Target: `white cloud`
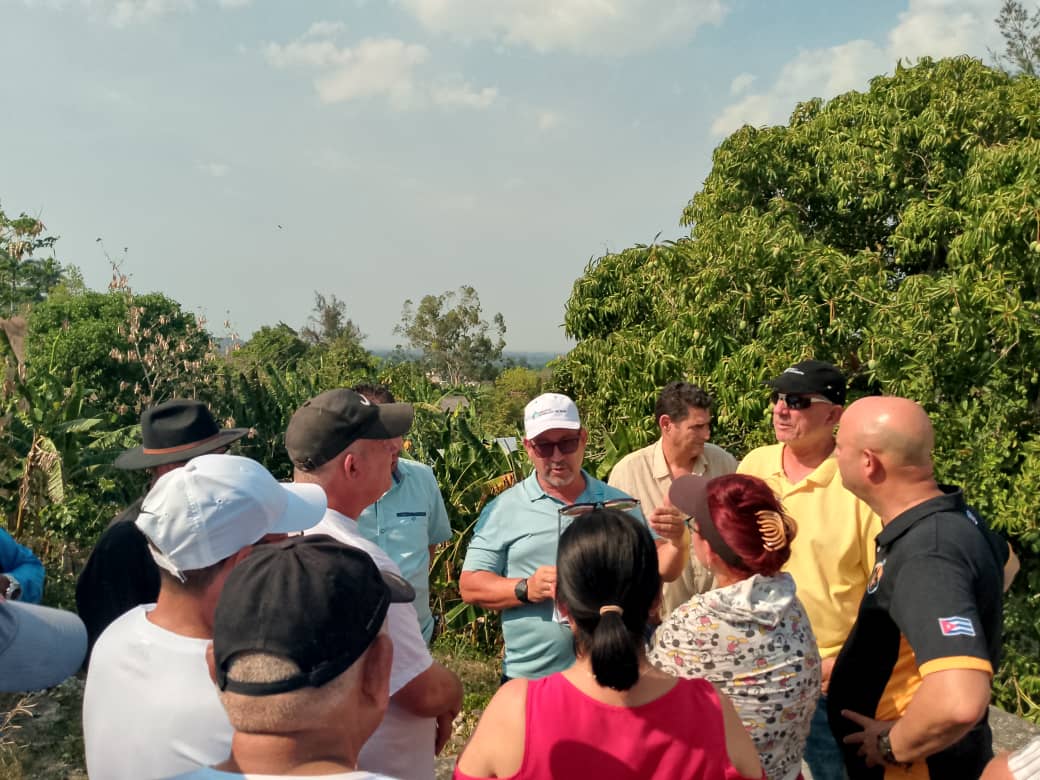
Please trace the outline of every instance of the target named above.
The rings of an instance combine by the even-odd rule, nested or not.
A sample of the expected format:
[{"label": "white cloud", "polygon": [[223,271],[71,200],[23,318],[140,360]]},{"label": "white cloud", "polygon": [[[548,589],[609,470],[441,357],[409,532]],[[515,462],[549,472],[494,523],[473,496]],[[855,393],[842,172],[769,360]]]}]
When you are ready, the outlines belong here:
[{"label": "white cloud", "polygon": [[750,73],[741,73],[732,80],[730,87],[730,94],[737,95],[746,92],[758,77]]},{"label": "white cloud", "polygon": [[329,38],[334,37],[344,31],[345,27],[344,23],[337,21],[326,21],[322,20],[313,23],[301,38],[308,38],[312,37],[323,38]]},{"label": "white cloud", "polygon": [[[773,83],[763,91],[745,96],[724,108],[712,123],[711,130],[716,137],[728,134],[745,124],[760,126],[785,122],[797,103],[816,97],[828,99],[848,90],[866,88],[871,76],[892,71],[897,61],[914,61],[922,56],[941,57],[962,54],[985,56],[988,47],[996,48],[999,43],[999,34],[993,21],[999,10],[999,0],[908,0],[907,9],[899,14],[897,22],[888,33],[884,42],[856,40],[831,47],[800,52],[782,67]],[[737,83],[750,74],[742,74],[733,80],[730,93],[738,95]]]},{"label": "white cloud", "polygon": [[539,130],[543,131],[547,131],[556,127],[561,123],[562,119],[560,115],[550,110],[540,110],[537,115],[537,125]]},{"label": "white cloud", "polygon": [[286,44],[268,43],[263,50],[267,61],[276,68],[304,67],[316,71],[314,85],[321,102],[332,103],[365,98],[384,98],[396,109],[415,108],[430,102],[440,106],[482,109],[491,105],[499,95],[495,87],[476,88],[458,78],[435,82],[423,77],[420,68],[429,60],[429,51],[425,46],[407,43],[395,38],[367,38],[352,46],[342,46],[330,39],[342,32],[343,26],[335,22],[316,22],[302,36]]},{"label": "white cloud", "polygon": [[488,108],[495,100],[498,94],[497,88],[487,87],[477,90],[473,88],[467,83],[451,83],[433,87],[431,91],[431,97],[436,104],[443,106],[455,106],[478,109]]},{"label": "white cloud", "polygon": [[429,30],[448,34],[464,40],[492,39],[514,45],[528,46],[540,52],[560,51],[609,56],[619,56],[689,40],[700,26],[720,23],[726,11],[724,0],[397,0]]},{"label": "white cloud", "polygon": [[214,178],[224,178],[230,171],[230,167],[227,163],[210,162],[198,164],[198,169],[202,172]]},{"label": "white cloud", "polygon": [[253,0],[77,0],[22,0],[28,7],[45,6],[51,10],[60,11],[70,6],[83,8],[117,28],[125,28],[136,24],[145,23],[164,16],[180,13],[190,13],[201,7],[216,5],[221,8],[232,9],[244,7],[251,4]]},{"label": "white cloud", "polygon": [[359,98],[385,96],[395,107],[404,108],[411,104],[416,90],[414,69],[428,58],[428,50],[421,45],[407,44],[397,39],[364,39],[352,50],[343,49],[338,54],[339,66],[317,78],[315,83],[320,99],[327,104]]},{"label": "white cloud", "polygon": [[107,15],[111,24],[117,28],[129,26],[133,24],[148,21],[154,18],[172,13],[194,10],[194,2],[190,0],[117,0],[111,3],[100,3],[111,7]]}]

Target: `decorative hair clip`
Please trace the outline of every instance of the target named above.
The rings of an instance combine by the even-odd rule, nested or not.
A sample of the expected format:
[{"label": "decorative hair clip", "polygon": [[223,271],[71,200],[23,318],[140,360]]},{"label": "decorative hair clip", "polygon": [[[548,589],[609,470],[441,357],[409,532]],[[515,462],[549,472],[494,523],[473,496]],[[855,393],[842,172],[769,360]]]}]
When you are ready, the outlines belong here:
[{"label": "decorative hair clip", "polygon": [[761,510],[756,513],[757,523],[765,550],[774,551],[781,549],[787,543],[787,536],[783,516],[778,512],[771,510]]}]

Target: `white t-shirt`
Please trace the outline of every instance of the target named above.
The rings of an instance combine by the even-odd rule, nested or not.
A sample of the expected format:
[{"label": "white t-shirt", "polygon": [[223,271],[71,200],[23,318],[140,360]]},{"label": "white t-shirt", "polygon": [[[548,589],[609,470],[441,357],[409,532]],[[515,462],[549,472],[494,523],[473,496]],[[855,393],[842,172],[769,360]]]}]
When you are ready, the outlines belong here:
[{"label": "white t-shirt", "polygon": [[[404,780],[431,780],[434,776],[434,751],[436,735],[436,719],[413,716],[391,700],[383,721],[361,750],[358,763],[364,769]],[[389,634],[393,644],[393,659],[390,683],[391,696],[432,665],[433,660],[423,639],[414,607],[410,604],[391,604],[387,617]],[[322,520],[305,534],[326,534],[345,544],[367,552],[379,569],[400,575],[399,569],[382,549],[360,535],[355,521],[329,508]]]},{"label": "white t-shirt", "polygon": [[181,636],[155,625],[146,616],[156,605],[152,604],[135,607],[112,623],[100,636],[94,648],[89,666],[83,701],[83,726],[87,769],[90,777],[108,780],[138,780],[167,777],[225,760],[230,753],[232,729],[207,670],[205,651],[209,640]]},{"label": "white t-shirt", "polygon": [[170,780],[394,780],[384,775],[374,774],[364,771],[353,771],[323,775],[310,775],[304,776],[246,774],[230,773],[217,770],[211,767],[206,767],[178,776]]}]

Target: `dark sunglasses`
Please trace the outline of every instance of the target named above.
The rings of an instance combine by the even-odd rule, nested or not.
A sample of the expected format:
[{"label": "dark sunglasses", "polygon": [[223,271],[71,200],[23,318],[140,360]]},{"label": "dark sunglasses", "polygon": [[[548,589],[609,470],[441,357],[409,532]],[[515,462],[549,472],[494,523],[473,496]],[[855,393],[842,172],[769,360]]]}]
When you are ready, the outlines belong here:
[{"label": "dark sunglasses", "polygon": [[824,403],[831,404],[832,402],[826,399],[806,394],[788,393],[783,393],[775,391],[771,393],[770,400],[773,405],[782,400],[790,410],[798,411],[808,409],[813,403]]},{"label": "dark sunglasses", "polygon": [[640,504],[639,500],[632,498],[617,498],[604,501],[576,503],[562,507],[558,511],[560,516],[571,518],[580,517],[593,511],[600,509],[615,509],[624,511],[636,508]]},{"label": "dark sunglasses", "polygon": [[552,456],[555,449],[559,449],[560,453],[564,455],[568,455],[574,453],[578,448],[580,441],[580,435],[575,437],[569,438],[554,442],[541,442],[529,441],[529,443],[539,457],[544,458],[548,458]]}]

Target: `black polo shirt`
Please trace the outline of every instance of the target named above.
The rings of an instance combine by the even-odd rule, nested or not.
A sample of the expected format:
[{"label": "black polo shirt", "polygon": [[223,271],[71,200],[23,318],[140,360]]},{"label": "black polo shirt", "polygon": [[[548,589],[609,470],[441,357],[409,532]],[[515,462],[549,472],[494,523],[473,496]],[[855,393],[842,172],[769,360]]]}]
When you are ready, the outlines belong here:
[{"label": "black polo shirt", "polygon": [[[876,563],[854,626],[836,662],[827,696],[830,726],[841,746],[843,737],[862,729],[839,714],[844,708],[883,720],[895,720],[904,713],[924,675],[947,669],[977,669],[995,674],[1001,650],[1003,564],[1008,556],[1007,545],[966,506],[960,489],[943,487],[945,494],[918,504],[892,520],[877,537]],[[909,775],[902,769],[889,769],[888,777],[928,777],[949,780],[977,778],[992,754],[992,736],[985,717],[962,741],[932,756]],[[857,746],[842,746],[851,779],[885,777],[884,768],[867,768],[856,752]]]}]

